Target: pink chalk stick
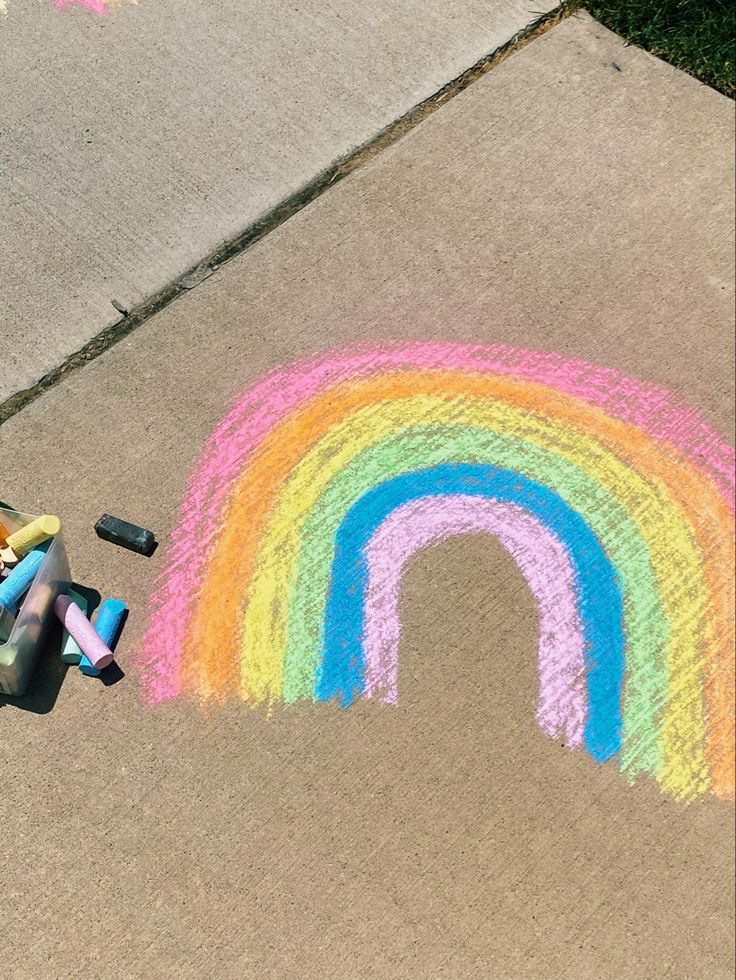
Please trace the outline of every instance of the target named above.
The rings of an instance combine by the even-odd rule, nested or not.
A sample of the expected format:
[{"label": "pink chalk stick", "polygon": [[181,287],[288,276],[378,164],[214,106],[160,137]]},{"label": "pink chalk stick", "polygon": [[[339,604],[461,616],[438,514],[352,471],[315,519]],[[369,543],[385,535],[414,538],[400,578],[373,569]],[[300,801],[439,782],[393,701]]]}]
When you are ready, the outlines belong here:
[{"label": "pink chalk stick", "polygon": [[113,654],[100,637],[79,606],[68,595],[59,595],[55,603],[55,612],[68,632],[77,643],[79,647],[95,668],[102,670],[113,661]]}]

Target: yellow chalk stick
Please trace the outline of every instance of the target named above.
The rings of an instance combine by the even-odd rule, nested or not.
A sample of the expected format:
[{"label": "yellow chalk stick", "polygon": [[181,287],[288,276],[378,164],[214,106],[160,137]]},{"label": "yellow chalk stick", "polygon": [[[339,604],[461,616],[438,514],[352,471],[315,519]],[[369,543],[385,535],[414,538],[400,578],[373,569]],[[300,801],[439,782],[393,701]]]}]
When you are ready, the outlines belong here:
[{"label": "yellow chalk stick", "polygon": [[37,545],[57,534],[60,529],[60,522],[57,517],[50,515],[45,515],[37,518],[27,525],[10,535],[7,539],[7,544],[19,557],[24,555]]}]

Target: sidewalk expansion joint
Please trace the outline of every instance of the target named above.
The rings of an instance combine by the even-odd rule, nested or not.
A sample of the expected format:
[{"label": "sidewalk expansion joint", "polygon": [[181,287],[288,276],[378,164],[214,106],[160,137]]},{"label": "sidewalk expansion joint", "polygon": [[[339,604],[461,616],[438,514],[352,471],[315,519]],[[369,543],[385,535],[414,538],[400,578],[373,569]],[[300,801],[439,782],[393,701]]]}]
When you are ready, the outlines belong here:
[{"label": "sidewalk expansion joint", "polygon": [[0,426],[46,391],[63,381],[68,375],[96,358],[162,310],[181,295],[195,288],[229,260],[242,253],[273,231],[336,184],[392,145],[505,59],[565,19],[580,6],[579,0],[563,0],[558,7],[539,17],[490,54],[486,55],[456,78],[393,122],[362,146],[341,157],[304,186],[247,227],[244,231],[226,241],[172,282],[127,312],[122,304],[111,298],[111,305],[124,315],[122,319],[104,329],[32,386],[12,395],[0,404]]}]

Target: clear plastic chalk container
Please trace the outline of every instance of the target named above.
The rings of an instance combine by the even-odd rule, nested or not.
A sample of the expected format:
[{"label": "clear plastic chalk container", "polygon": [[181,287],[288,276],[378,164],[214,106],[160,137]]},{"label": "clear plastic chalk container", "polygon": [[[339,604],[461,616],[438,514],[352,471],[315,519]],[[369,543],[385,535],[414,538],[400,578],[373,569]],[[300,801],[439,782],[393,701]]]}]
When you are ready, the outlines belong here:
[{"label": "clear plastic chalk container", "polygon": [[[22,599],[16,611],[0,607],[0,638],[7,637],[0,645],[0,693],[15,696],[24,695],[51,624],[55,620],[54,603],[58,594],[68,591],[71,584],[68,560],[62,535],[59,531],[51,541],[30,587]],[[35,520],[34,516],[0,508],[0,523],[11,532],[16,531]]]}]

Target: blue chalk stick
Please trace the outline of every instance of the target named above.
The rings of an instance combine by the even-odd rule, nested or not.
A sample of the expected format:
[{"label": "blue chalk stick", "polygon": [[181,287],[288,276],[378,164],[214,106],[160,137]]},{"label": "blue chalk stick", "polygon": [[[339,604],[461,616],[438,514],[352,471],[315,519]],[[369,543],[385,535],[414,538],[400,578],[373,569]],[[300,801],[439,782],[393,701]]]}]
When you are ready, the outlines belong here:
[{"label": "blue chalk stick", "polygon": [[[117,637],[126,609],[126,604],[117,599],[111,598],[105,600],[101,605],[93,625],[96,631],[106,645],[111,649]],[[80,671],[87,676],[100,676],[101,670],[95,667],[86,656],[82,655],[79,664]]]},{"label": "blue chalk stick", "polygon": [[116,639],[126,608],[126,604],[117,599],[109,598],[102,603],[96,617],[94,624],[95,629],[105,644],[111,649]]},{"label": "blue chalk stick", "polygon": [[45,552],[38,549],[32,549],[18,564],[0,584],[0,604],[12,611],[30,586],[39,570],[45,556]]}]

